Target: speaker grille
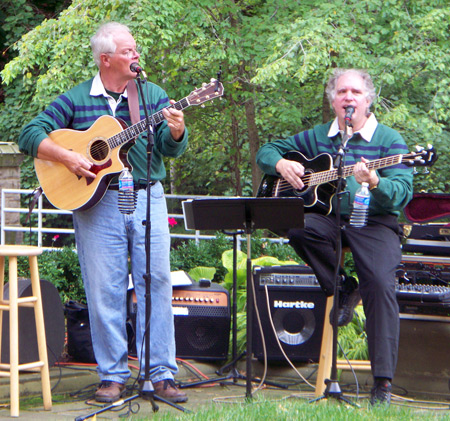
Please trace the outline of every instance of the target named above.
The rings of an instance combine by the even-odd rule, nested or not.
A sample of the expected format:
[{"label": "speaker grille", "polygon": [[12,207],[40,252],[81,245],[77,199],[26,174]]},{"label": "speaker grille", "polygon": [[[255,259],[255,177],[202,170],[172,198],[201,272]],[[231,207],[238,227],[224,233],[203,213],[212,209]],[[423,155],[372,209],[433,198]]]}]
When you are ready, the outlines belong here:
[{"label": "speaker grille", "polygon": [[[197,316],[198,317],[229,317],[229,310],[227,307],[193,306],[187,306],[188,310],[188,315],[193,317]],[[175,310],[178,306],[174,306]]]},{"label": "speaker grille", "polygon": [[[228,290],[214,283],[209,287],[200,287],[196,284],[174,290],[173,307],[175,327],[176,352],[177,358],[187,358],[205,360],[225,360],[228,355],[230,325],[231,321]],[[200,304],[206,302],[206,305]]]}]

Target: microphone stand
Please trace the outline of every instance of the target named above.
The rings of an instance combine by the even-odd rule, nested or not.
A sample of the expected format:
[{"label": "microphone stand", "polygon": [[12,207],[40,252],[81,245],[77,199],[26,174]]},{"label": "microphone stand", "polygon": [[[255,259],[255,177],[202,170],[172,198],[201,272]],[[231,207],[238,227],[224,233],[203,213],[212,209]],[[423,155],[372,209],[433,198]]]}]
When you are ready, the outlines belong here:
[{"label": "microphone stand", "polygon": [[[150,334],[151,312],[151,269],[150,265],[151,261],[151,196],[150,192],[151,174],[151,168],[154,144],[154,130],[156,126],[152,116],[152,122],[150,120],[144,94],[142,89],[142,85],[146,80],[146,76],[142,70],[137,73],[137,83],[139,90],[139,94],[143,104],[145,116],[147,136],[147,172],[146,187],[147,193],[146,220],[142,222],[145,227],[146,272],[143,276],[146,284],[145,297],[145,330],[144,334],[145,352],[145,357],[144,378],[139,391],[139,396],[151,401],[154,413],[158,411],[158,407],[154,401],[154,397],[159,400],[184,412],[184,408],[160,397],[154,393],[154,388],[150,378]],[[141,79],[141,72],[144,76],[144,80]]]},{"label": "microphone stand", "polygon": [[151,272],[150,268],[151,258],[151,244],[150,240],[151,232],[151,221],[150,217],[151,205],[151,197],[149,188],[151,180],[151,166],[154,143],[154,124],[150,124],[147,107],[141,84],[147,79],[141,80],[141,72],[137,72],[137,83],[140,97],[143,103],[146,123],[147,137],[147,181],[146,179],[147,193],[146,220],[143,222],[145,229],[146,272],[143,276],[146,284],[145,295],[145,327],[144,336],[145,350],[144,363],[145,367],[144,372],[144,378],[139,391],[140,396],[151,401],[155,413],[159,409],[154,402],[154,388],[150,378],[150,331],[151,305]]},{"label": "microphone stand", "polygon": [[340,283],[339,270],[341,263],[342,246],[341,223],[341,204],[342,196],[349,193],[343,190],[344,184],[343,170],[345,163],[345,154],[347,150],[347,144],[353,133],[352,131],[351,116],[352,111],[349,116],[348,110],[345,119],[345,128],[341,144],[337,153],[334,164],[338,174],[336,192],[337,199],[336,208],[336,226],[337,230],[336,237],[337,241],[336,248],[336,263],[334,275],[335,282],[334,287],[332,326],[333,336],[332,359],[332,365],[330,379],[325,379],[326,388],[323,395],[309,402],[315,402],[326,398],[331,397],[357,407],[359,406],[343,396],[337,377],[337,359],[338,337],[338,323],[339,289]]}]

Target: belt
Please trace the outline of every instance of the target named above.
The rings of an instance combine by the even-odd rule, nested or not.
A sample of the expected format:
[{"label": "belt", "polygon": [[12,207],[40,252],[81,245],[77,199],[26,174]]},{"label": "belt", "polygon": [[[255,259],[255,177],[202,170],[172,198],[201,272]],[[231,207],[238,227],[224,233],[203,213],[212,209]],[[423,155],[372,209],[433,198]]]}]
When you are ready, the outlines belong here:
[{"label": "belt", "polygon": [[[134,189],[135,191],[142,190],[147,188],[147,183],[144,183],[140,182],[138,183],[134,183]],[[119,185],[117,184],[112,184],[107,188],[110,190],[119,190]],[[151,187],[155,185],[158,181],[151,181],[148,185]]]}]

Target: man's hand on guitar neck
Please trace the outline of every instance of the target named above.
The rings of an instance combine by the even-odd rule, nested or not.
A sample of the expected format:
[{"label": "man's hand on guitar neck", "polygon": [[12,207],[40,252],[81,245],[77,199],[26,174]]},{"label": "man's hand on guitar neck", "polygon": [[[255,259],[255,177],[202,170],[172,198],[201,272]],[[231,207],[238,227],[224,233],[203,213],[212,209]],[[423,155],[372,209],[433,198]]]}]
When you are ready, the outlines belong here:
[{"label": "man's hand on guitar neck", "polygon": [[58,145],[49,138],[45,138],[39,145],[37,158],[49,161],[59,162],[65,165],[69,171],[79,176],[89,178],[95,178],[96,174],[90,171],[93,164],[84,156],[82,154],[64,148]]},{"label": "man's hand on guitar neck", "polygon": [[[163,109],[162,112],[164,116],[167,121],[168,127],[170,128],[171,134],[174,140],[178,141],[182,139],[185,129],[184,116],[183,112],[174,108],[170,107],[169,108]],[[169,100],[172,105],[176,102],[174,100]]]},{"label": "man's hand on guitar neck", "polygon": [[369,161],[363,157],[361,157],[361,162],[355,163],[353,172],[355,179],[360,185],[363,182],[367,182],[369,185],[369,189],[372,189],[378,186],[379,181],[379,177],[374,169],[369,170],[366,165]]},{"label": "man's hand on guitar neck", "polygon": [[300,190],[304,188],[304,184],[301,178],[304,174],[305,169],[303,165],[298,162],[291,160],[289,160],[282,158],[277,163],[275,168],[280,175],[296,189]]}]

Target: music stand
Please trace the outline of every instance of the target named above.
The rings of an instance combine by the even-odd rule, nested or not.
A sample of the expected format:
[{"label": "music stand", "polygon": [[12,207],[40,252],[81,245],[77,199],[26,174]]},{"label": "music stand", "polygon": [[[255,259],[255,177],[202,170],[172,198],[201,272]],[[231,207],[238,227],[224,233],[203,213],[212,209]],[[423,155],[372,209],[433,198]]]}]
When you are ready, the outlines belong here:
[{"label": "music stand", "polygon": [[[274,198],[255,198],[227,197],[212,199],[193,199],[182,202],[186,229],[199,230],[244,230],[247,236],[247,277],[246,281],[247,293],[247,322],[246,331],[247,335],[246,354],[246,398],[252,397],[251,389],[252,371],[251,361],[252,355],[252,322],[254,301],[252,284],[251,251],[251,233],[256,229],[268,229],[272,231],[284,231],[290,228],[304,228],[303,199],[296,197]],[[233,257],[233,351],[233,365],[236,361],[235,353],[236,347],[236,260],[234,252]]]}]

